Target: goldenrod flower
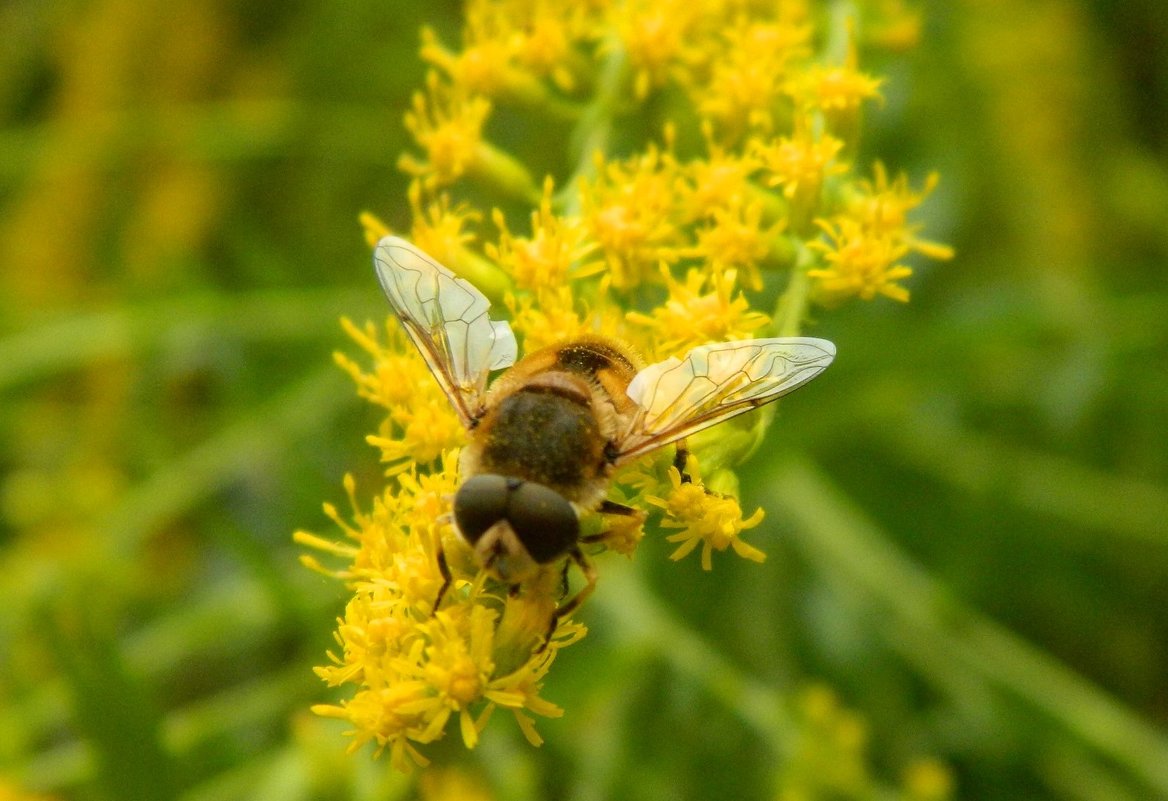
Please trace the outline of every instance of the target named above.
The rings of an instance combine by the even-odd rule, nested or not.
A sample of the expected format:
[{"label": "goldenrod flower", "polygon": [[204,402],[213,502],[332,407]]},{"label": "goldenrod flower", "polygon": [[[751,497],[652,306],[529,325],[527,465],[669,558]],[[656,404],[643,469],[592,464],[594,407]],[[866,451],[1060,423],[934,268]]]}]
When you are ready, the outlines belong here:
[{"label": "goldenrod flower", "polygon": [[444,264],[459,264],[468,252],[468,246],[475,240],[475,234],[469,230],[469,226],[482,221],[482,214],[466,204],[451,202],[449,195],[445,193],[426,199],[422,183],[416,180],[409,185],[408,194],[413,221],[410,232],[411,240]]},{"label": "goldenrod flower", "polygon": [[819,203],[819,195],[826,177],[847,172],[848,166],[836,159],[845,145],[842,141],[828,134],[815,135],[813,121],[801,114],[796,120],[794,130],[790,136],[780,137],[777,141],[753,140],[755,155],[759,158],[768,185],[781,188],[783,196],[791,202],[793,214],[798,213],[800,220]]},{"label": "goldenrod flower", "polygon": [[912,269],[897,261],[909,252],[906,246],[895,241],[888,235],[871,234],[864,229],[863,225],[849,218],[843,218],[834,223],[819,222],[829,239],[827,243],[813,242],[810,246],[822,252],[827,266],[810,270],[807,275],[816,280],[817,298],[828,305],[852,296],[871,301],[879,294],[907,303],[910,292],[898,283],[912,274]]},{"label": "goldenrod flower", "polygon": [[507,305],[513,315],[512,328],[523,335],[526,349],[531,351],[567,340],[603,331],[620,339],[628,339],[628,332],[624,325],[624,312],[608,301],[608,282],[607,278],[597,286],[594,301],[579,298],[579,288],[566,285],[557,287],[541,287],[531,294],[507,296]]},{"label": "goldenrod flower", "polygon": [[[857,114],[864,100],[875,97],[881,80],[859,72],[853,45],[843,66],[827,66],[815,49],[821,40],[810,0],[782,0],[773,4],[701,0],[688,4],[594,0],[566,7],[544,0],[471,0],[460,47],[448,47],[424,31],[422,57],[434,66],[404,120],[420,151],[399,161],[413,178],[408,194],[411,241],[510,313],[510,326],[527,352],[575,338],[601,335],[628,344],[631,359],[657,364],[705,343],[799,333],[811,302],[886,296],[905,301],[909,255],[948,258],[950,249],[920,238],[907,217],[936,184],[932,176],[919,192],[878,165],[868,182],[852,173]],[[558,717],[563,711],[541,694],[558,652],[587,633],[578,621],[556,617],[565,584],[564,564],[548,563],[512,587],[484,572],[451,523],[451,498],[460,485],[459,454],[468,434],[427,368],[392,321],[390,331],[344,322],[364,358],[336,357],[363,397],[385,412],[371,444],[381,450],[387,484],[365,512],[356,502],[354,482],[345,479],[353,513],[346,519],[329,505],[325,510],[344,535],[340,542],[298,531],[296,539],[319,553],[304,564],[346,582],[353,594],[335,634],[339,648],[317,672],[329,685],[349,688],[348,698],[315,711],[350,722],[354,748],[371,741],[402,771],[428,762],[421,750],[456,725],[466,747],[473,747],[496,709],[508,710],[529,742],[540,744],[533,716]],[[668,532],[675,561],[700,548],[702,568],[711,570],[714,552],[730,550],[753,562],[766,556],[741,536],[763,520],[763,509],[745,516],[735,496],[709,490],[691,457],[686,474],[649,457],[615,474],[610,499],[634,508],[631,515],[584,515],[586,548],[631,556],[643,537]],[[498,101],[501,116],[508,106],[576,121],[575,142],[611,147],[574,154],[558,186],[485,138],[485,123]],[[699,455],[708,447],[711,483],[724,490],[737,486],[731,470],[760,437],[769,418],[757,417],[753,426],[720,430],[687,438]],[[610,139],[625,113],[661,89],[660,140],[646,143],[630,130]],[[781,291],[775,319],[758,308],[754,291]],[[389,231],[372,215],[361,216],[371,245]]]},{"label": "goldenrod flower", "polygon": [[523,237],[512,234],[502,213],[496,209],[493,219],[500,232],[498,245],[487,245],[487,254],[512,277],[518,289],[533,290],[548,287],[561,287],[570,277],[576,279],[588,277],[604,270],[603,261],[590,259],[596,245],[588,239],[583,223],[576,217],[567,217],[555,214],[552,207],[553,182],[549,178],[545,183],[543,196],[539,209],[531,215],[531,236]]},{"label": "goldenrod flower", "polygon": [[769,316],[751,309],[742,293],[735,294],[735,270],[704,272],[694,269],[689,271],[684,282],[677,281],[663,264],[661,271],[669,292],[669,298],[649,315],[637,312],[628,312],[628,318],[631,322],[653,328],[659,350],[668,353],[682,353],[698,344],[747,338],[769,323]]},{"label": "goldenrod flower", "polygon": [[528,103],[540,104],[547,100],[548,91],[540,79],[547,77],[561,90],[572,89],[576,82],[576,71],[581,68],[572,46],[587,35],[586,19],[581,9],[547,2],[498,2],[494,0],[471,0],[465,7],[466,24],[461,49],[451,50],[443,45],[431,29],[423,27],[421,57],[442,70],[452,83],[474,93]]},{"label": "goldenrod flower", "polygon": [[681,179],[677,185],[682,197],[680,201],[686,220],[712,219],[727,208],[740,208],[749,204],[761,202],[760,192],[751,179],[760,166],[757,159],[751,152],[742,152],[719,145],[714,138],[711,125],[707,123],[703,129],[707,152],[705,158],[697,158],[684,164],[680,171]]},{"label": "goldenrod flower", "polygon": [[663,3],[650,1],[644,2],[633,2],[626,4],[611,4],[608,21],[626,52],[634,72],[633,96],[639,100],[644,99],[651,90],[665,83],[673,69],[678,67],[692,38],[691,29],[699,15],[700,3]]},{"label": "goldenrod flower", "polygon": [[759,291],[763,286],[759,265],[768,259],[775,248],[780,234],[785,227],[786,221],[780,220],[769,226],[762,224],[763,208],[759,201],[744,204],[726,206],[713,210],[710,221],[697,230],[697,244],[688,254],[718,266],[722,270],[732,269],[741,272],[742,284],[748,289]]},{"label": "goldenrod flower", "polygon": [[[441,470],[427,475],[405,472],[369,513],[359,510],[351,478],[345,481],[353,508],[353,525],[347,524],[331,506],[325,511],[358,545],[349,568],[336,572],[355,590],[336,635],[342,654],[329,654],[333,664],[316,670],[328,684],[358,683],[362,687],[348,702],[313,707],[316,713],[350,721],[353,749],[373,740],[380,750],[389,749],[394,766],[402,770],[428,762],[412,743],[426,744],[442,737],[449,718],[457,713],[461,735],[468,748],[477,745],[479,731],[496,704],[511,709],[529,739],[537,740],[525,710],[552,717],[562,713],[539,696],[542,680],[558,649],[582,636],[580,628],[566,621],[543,652],[532,654],[536,644],[528,640],[523,663],[497,672],[496,660],[508,651],[497,648],[497,620],[525,601],[504,604],[485,595],[480,585],[463,583],[454,591],[454,601],[437,611],[432,607],[444,580],[437,567],[436,552],[441,542],[457,548],[449,523],[449,499],[454,491],[455,459],[447,453]],[[298,531],[297,542],[339,555],[347,551],[310,534]],[[315,559],[306,560],[311,567],[324,569]],[[547,606],[542,597],[535,604]]]},{"label": "goldenrod flower", "polygon": [[396,325],[389,329],[388,345],[380,343],[371,324],[362,330],[346,319],[341,322],[351,336],[374,360],[372,371],[367,373],[348,357],[340,353],[335,354],[336,361],[356,382],[361,396],[388,411],[377,435],[368,437],[369,443],[381,449],[383,462],[387,464],[391,473],[408,468],[411,463],[432,464],[447,450],[460,447],[466,434],[445,396],[435,384],[425,365],[402,347],[405,341]]},{"label": "goldenrod flower", "polygon": [[432,72],[427,77],[426,92],[415,92],[412,102],[413,110],[405,116],[405,125],[426,153],[427,161],[421,162],[408,155],[403,155],[398,164],[405,170],[424,179],[427,186],[434,187],[452,183],[469,170],[481,156],[482,127],[491,110],[491,103],[484,97],[472,95],[440,80],[437,74]]},{"label": "goldenrod flower", "polygon": [[709,82],[691,85],[690,89],[698,98],[698,107],[724,137],[733,141],[750,129],[769,134],[776,126],[776,118],[781,116],[780,100],[785,93],[783,79],[798,61],[807,57],[812,29],[799,11],[802,3],[785,4],[786,15],[781,7],[779,18],[772,21],[744,17],[725,31],[718,56],[712,60]]},{"label": "goldenrod flower", "polygon": [[780,798],[825,797],[861,797],[870,791],[871,782],[865,757],[868,740],[867,724],[859,715],[843,707],[832,689],[822,685],[814,685],[802,691],[795,700],[795,715],[800,731],[795,747],[795,758],[789,761],[780,775]]},{"label": "goldenrod flower", "polygon": [[712,552],[730,547],[740,556],[756,562],[763,562],[766,554],[740,539],[741,532],[755,527],[763,521],[764,513],[760,507],[749,518],[743,518],[741,509],[736,499],[711,493],[702,485],[695,459],[691,458],[686,470],[692,480],[685,481],[676,467],[670,467],[668,476],[670,491],[666,498],[647,496],[646,501],[665,510],[662,528],[682,530],[665,538],[680,545],[669,557],[675,561],[683,558],[701,544],[701,566],[706,571],[712,570]]},{"label": "goldenrod flower", "polygon": [[582,215],[589,234],[599,246],[606,261],[614,289],[628,289],[651,277],[659,262],[675,263],[682,234],[676,223],[676,166],[672,157],[651,145],[643,155],[623,161],[606,162],[598,158],[596,180],[581,187]]},{"label": "goldenrod flower", "polygon": [[825,266],[809,270],[807,275],[814,279],[817,301],[830,305],[850,297],[871,300],[880,294],[902,302],[909,300],[909,291],[898,283],[912,275],[912,269],[900,261],[913,251],[934,259],[947,259],[953,256],[952,248],[915,237],[918,227],[908,223],[907,212],[920,204],[936,185],[937,175],[930,175],[922,192],[912,192],[904,175],[890,182],[882,164],[876,163],[873,182],[859,181],[854,184],[844,212],[816,222],[827,236],[827,241],[812,242],[809,246],[823,254]]},{"label": "goldenrod flower", "polygon": [[789,82],[787,91],[798,99],[803,105],[831,112],[855,111],[864,100],[880,98],[879,88],[883,81],[869,77],[849,66],[824,67],[816,65]]},{"label": "goldenrod flower", "polygon": [[890,181],[885,166],[880,162],[876,162],[873,167],[874,177],[873,181],[861,180],[856,182],[853,193],[846,202],[846,211],[867,230],[877,234],[884,234],[900,240],[909,250],[936,260],[946,260],[952,258],[954,254],[952,247],[917,238],[916,232],[921,226],[908,223],[908,212],[920,205],[936,186],[940,178],[935,172],[929,175],[922,190],[915,192],[909,187],[907,175],[902,174]]},{"label": "goldenrod flower", "polygon": [[549,78],[559,90],[568,91],[574,89],[577,83],[577,72],[585,68],[573,48],[574,43],[586,35],[587,11],[579,4],[565,4],[548,0],[529,4],[529,15],[514,36],[516,43],[516,59],[535,76]]},{"label": "goldenrod flower", "polygon": [[511,93],[517,94],[538,89],[538,81],[528,73],[510,65],[516,50],[506,19],[499,14],[500,8],[493,3],[468,3],[465,43],[461,50],[453,52],[442,46],[431,29],[423,28],[421,54],[423,59],[444,71],[453,84],[471,93],[491,97]]}]

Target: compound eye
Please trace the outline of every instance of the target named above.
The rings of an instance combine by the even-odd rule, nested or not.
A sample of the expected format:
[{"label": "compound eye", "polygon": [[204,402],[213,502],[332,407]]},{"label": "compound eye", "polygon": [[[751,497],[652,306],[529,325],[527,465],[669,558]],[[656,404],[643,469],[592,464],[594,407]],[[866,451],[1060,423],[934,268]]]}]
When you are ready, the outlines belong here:
[{"label": "compound eye", "polygon": [[513,490],[508,511],[508,519],[517,536],[531,557],[538,563],[545,564],[568,552],[578,541],[580,528],[577,514],[571,503],[554,490],[536,483],[524,482]]},{"label": "compound eye", "polygon": [[455,495],[453,503],[454,519],[460,533],[467,543],[473,546],[490,527],[507,516],[509,488],[507,479],[503,476],[488,474],[480,474],[470,478],[461,485]]}]

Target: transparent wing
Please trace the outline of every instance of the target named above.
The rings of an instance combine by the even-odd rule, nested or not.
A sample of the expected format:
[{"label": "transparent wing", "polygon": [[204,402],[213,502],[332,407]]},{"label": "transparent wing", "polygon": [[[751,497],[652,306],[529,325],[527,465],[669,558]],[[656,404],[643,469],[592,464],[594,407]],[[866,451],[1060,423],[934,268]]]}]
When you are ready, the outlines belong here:
[{"label": "transparent wing", "polygon": [[381,240],[375,249],[374,264],[381,285],[409,337],[416,345],[465,424],[469,426],[480,410],[490,371],[511,366],[517,359],[517,343],[510,327],[505,321],[493,321],[488,316],[489,300],[468,281],[459,277],[405,240],[390,236]]},{"label": "transparent wing", "polygon": [[811,380],[830,365],[836,353],[835,345],[826,340],[800,337],[746,340],[703,345],[692,350],[680,359],[675,357],[649,366],[636,375],[627,390],[627,395],[641,407],[621,444],[617,463],[623,463],[722,421],[775,400]]}]

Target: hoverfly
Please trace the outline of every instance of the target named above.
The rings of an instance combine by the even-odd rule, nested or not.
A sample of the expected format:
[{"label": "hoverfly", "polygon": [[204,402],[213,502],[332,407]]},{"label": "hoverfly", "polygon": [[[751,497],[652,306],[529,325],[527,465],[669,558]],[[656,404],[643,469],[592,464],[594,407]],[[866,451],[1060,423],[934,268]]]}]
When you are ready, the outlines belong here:
[{"label": "hoverfly", "polygon": [[[579,566],[588,584],[555,611],[551,624],[573,612],[594,588],[595,572],[581,549],[580,515],[588,512],[635,515],[638,511],[605,499],[610,479],[618,468],[656,449],[680,441],[710,426],[778,399],[819,375],[832,361],[837,350],[829,340],[802,337],[741,340],[700,345],[684,355],[643,367],[635,354],[619,342],[600,336],[581,337],[535,351],[517,360],[518,346],[509,324],[488,317],[489,301],[479,290],[403,239],[391,236],[381,239],[374,253],[375,270],[391,306],[465,426],[468,440],[460,456],[460,483],[453,500],[453,520],[458,534],[473,550],[479,566],[494,578],[514,588],[547,566],[568,558]],[[452,578],[440,550],[439,563],[445,582],[434,605],[436,610]],[[509,369],[488,386],[491,371]]]}]

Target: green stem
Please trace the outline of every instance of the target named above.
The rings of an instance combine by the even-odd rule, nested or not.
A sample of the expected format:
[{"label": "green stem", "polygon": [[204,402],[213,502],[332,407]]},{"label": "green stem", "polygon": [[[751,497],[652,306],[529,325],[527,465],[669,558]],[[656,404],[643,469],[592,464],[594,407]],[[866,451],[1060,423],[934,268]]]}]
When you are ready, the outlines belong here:
[{"label": "green stem", "polygon": [[580,194],[576,188],[580,181],[594,176],[596,172],[595,154],[607,152],[613,124],[623,89],[627,82],[627,55],[618,40],[613,39],[608,42],[608,55],[603,64],[592,102],[586,107],[571,135],[570,142],[576,156],[575,167],[555,198],[555,206],[569,216],[580,212]]},{"label": "green stem", "polygon": [[202,293],[105,311],[77,312],[0,339],[0,390],[66,372],[88,368],[100,360],[125,357],[159,348],[175,338],[177,333],[210,335],[262,342],[311,341],[338,330],[337,319],[344,313],[359,315],[364,308],[369,316],[383,313],[384,305],[375,290],[316,289],[289,291],[263,291],[245,295]]},{"label": "green stem", "polygon": [[795,263],[792,267],[789,282],[786,289],[777,301],[774,316],[774,325],[777,337],[791,337],[799,335],[810,304],[810,281],[807,272],[815,261],[811,250],[800,245]]},{"label": "green stem", "polygon": [[[315,158],[327,158],[329,164],[348,163],[364,165],[385,163],[384,116],[380,111],[371,111],[368,104],[314,103],[278,98],[254,100],[234,99],[204,103],[172,103],[98,112],[80,127],[76,121],[62,117],[26,127],[0,129],[0,178],[39,180],[47,163],[55,170],[110,171],[119,169],[137,153],[149,153],[151,157],[196,162],[235,164],[296,152]],[[309,120],[330,120],[319,136],[302,136]],[[94,131],[112,133],[97,136]]]},{"label": "green stem", "polygon": [[315,371],[286,391],[276,394],[270,403],[259,408],[254,415],[229,427],[184,455],[173,460],[150,477],[125,493],[116,507],[97,526],[111,552],[109,558],[122,559],[139,550],[143,540],[160,526],[268,460],[277,459],[301,434],[322,429],[323,423],[353,401],[351,391],[345,388],[338,371],[332,365]]},{"label": "green stem", "polygon": [[[785,692],[748,675],[732,663],[648,592],[643,577],[636,577],[633,568],[618,560],[608,560],[603,573],[603,590],[597,593],[591,602],[607,614],[606,627],[611,627],[623,641],[622,650],[640,650],[645,656],[664,659],[680,675],[702,687],[766,741],[778,760],[795,759],[800,736],[799,726],[787,712],[789,697]],[[871,801],[892,801],[902,796],[890,787],[874,783]]]},{"label": "green stem", "polygon": [[776,689],[748,676],[726,659],[650,594],[628,566],[616,560],[610,560],[605,566],[602,592],[597,592],[592,601],[606,612],[623,638],[633,646],[644,646],[649,653],[660,654],[682,675],[704,687],[771,744],[777,754],[790,756],[798,735],[797,726],[784,711],[784,697]]},{"label": "green stem", "polygon": [[889,538],[862,515],[826,477],[805,461],[790,459],[778,465],[771,486],[776,503],[786,509],[797,523],[790,531],[792,542],[847,594],[872,612],[873,618],[890,628],[889,641],[912,661],[925,661],[944,676],[948,685],[961,685],[975,679],[1026,701],[1107,759],[1123,766],[1159,796],[1168,796],[1168,742],[1162,733],[1146,723],[1098,687],[1006,629],[964,605],[939,584],[892,547]]},{"label": "green stem", "polygon": [[[1164,521],[1168,519],[1168,488],[1155,483],[1096,470],[1060,456],[1022,448],[1000,439],[962,429],[938,415],[906,410],[907,403],[881,415],[865,431],[876,432],[880,441],[899,458],[950,486],[1074,524],[1059,532],[1084,528],[1105,532],[1139,546],[1161,547],[1168,542]],[[1101,498],[1116,499],[1110,503],[1100,503]]]},{"label": "green stem", "polygon": [[[247,659],[253,645],[272,639],[284,613],[282,606],[289,593],[277,596],[259,580],[233,577],[220,581],[176,610],[119,640],[118,652],[132,674],[151,688],[173,682],[186,665]],[[165,713],[161,735],[168,751],[180,755],[194,752],[232,729],[269,725],[286,715],[292,699],[308,699],[319,683],[297,659],[291,668],[256,676],[253,681],[227,686],[217,693]],[[35,784],[37,789],[59,793],[89,780],[96,766],[87,744],[77,740],[67,740],[54,747],[37,753],[19,768],[25,776],[53,778]],[[34,740],[49,739],[49,733],[69,727],[71,689],[58,677],[51,677],[38,684],[36,692],[22,699],[12,711],[24,725],[25,735]],[[335,608],[336,598],[329,593],[317,593],[310,596],[312,615],[322,615]],[[288,588],[301,578],[302,569],[292,564],[282,579]],[[225,638],[222,633],[230,628],[234,636]]]}]

